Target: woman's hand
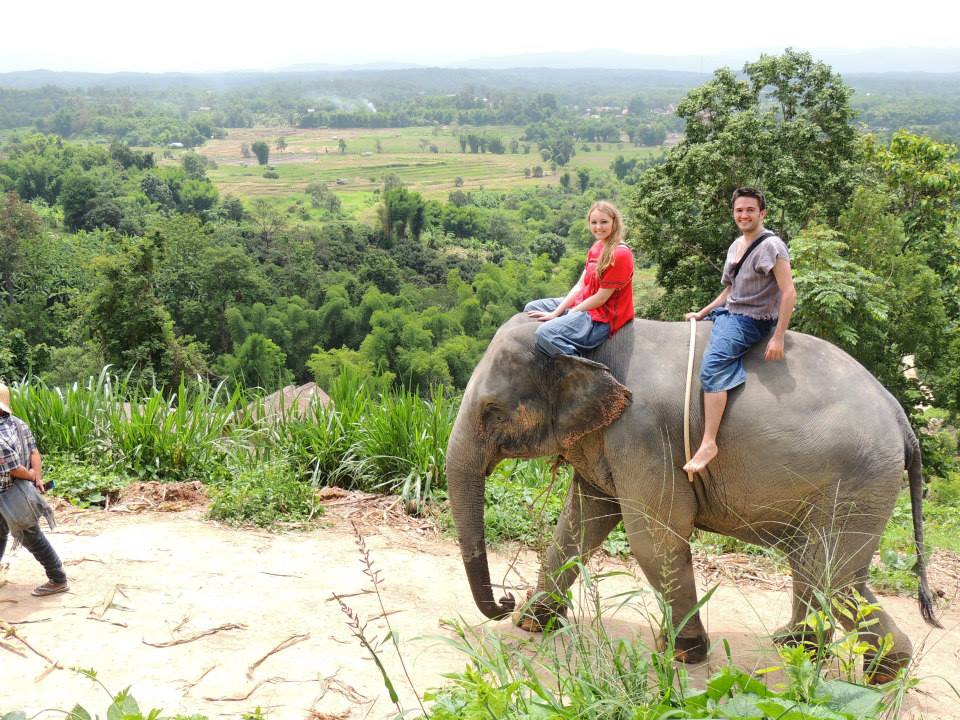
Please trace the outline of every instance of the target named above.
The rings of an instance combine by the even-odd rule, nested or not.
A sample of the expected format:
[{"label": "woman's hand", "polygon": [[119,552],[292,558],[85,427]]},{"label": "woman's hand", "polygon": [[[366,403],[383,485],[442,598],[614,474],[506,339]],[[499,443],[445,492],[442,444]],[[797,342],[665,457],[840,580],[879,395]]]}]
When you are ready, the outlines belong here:
[{"label": "woman's hand", "polygon": [[542,322],[554,319],[560,315],[555,311],[549,313],[542,311],[528,311],[527,316]]}]

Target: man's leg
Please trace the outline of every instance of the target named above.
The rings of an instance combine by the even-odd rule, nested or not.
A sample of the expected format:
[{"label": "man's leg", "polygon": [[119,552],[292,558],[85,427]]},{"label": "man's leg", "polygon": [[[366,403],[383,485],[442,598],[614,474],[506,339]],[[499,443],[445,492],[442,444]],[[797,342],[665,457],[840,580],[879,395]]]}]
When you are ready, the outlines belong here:
[{"label": "man's leg", "polygon": [[713,329],[701,363],[700,379],[704,394],[704,431],[700,446],[692,458],[683,466],[684,472],[700,472],[718,455],[717,436],[728,398],[728,391],[744,383],[746,379],[742,359],[754,343],[763,338],[757,321],[724,312],[715,316]]},{"label": "man's leg", "polygon": [[718,392],[704,392],[704,432],[700,447],[691,459],[682,469],[686,472],[701,472],[718,453],[716,438],[726,405],[728,394],[726,390]]},{"label": "man's leg", "polygon": [[42,592],[38,594],[51,594],[51,592],[61,592],[66,589],[67,579],[60,559],[38,525],[23,531],[23,545],[45,569],[49,582],[44,585],[50,592]]},{"label": "man's leg", "polygon": [[8,527],[3,517],[0,515],[0,559],[1,561],[4,555],[6,546],[8,534]]}]

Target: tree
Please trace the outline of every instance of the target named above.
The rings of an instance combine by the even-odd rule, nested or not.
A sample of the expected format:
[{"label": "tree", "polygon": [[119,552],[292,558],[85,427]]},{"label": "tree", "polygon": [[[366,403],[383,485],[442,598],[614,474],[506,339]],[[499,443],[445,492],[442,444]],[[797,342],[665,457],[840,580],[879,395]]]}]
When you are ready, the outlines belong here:
[{"label": "tree", "polygon": [[565,253],[566,245],[563,238],[554,233],[544,233],[537,236],[531,244],[531,251],[536,255],[546,254],[553,263],[558,263]]},{"label": "tree", "polygon": [[624,180],[628,173],[632,171],[636,166],[637,162],[636,158],[627,161],[623,155],[618,155],[611,164],[611,169],[619,180]]},{"label": "tree", "polygon": [[281,136],[276,139],[275,143],[275,147],[278,152],[283,152],[287,147],[287,142],[285,137]]},{"label": "tree", "polygon": [[335,193],[328,193],[323,202],[322,207],[329,213],[335,215],[340,212],[342,205],[340,198]]},{"label": "tree", "polygon": [[180,206],[183,211],[199,213],[211,209],[218,201],[218,193],[215,187],[207,180],[190,179],[183,183],[180,193]]},{"label": "tree", "polygon": [[341,154],[345,153],[347,148],[347,144],[344,138],[339,138],[338,143],[338,149]]},{"label": "tree", "polygon": [[338,377],[346,371],[351,372],[363,379],[368,388],[376,392],[384,392],[388,390],[393,381],[393,374],[380,375],[372,362],[363,356],[358,351],[343,347],[326,350],[318,347],[308,362],[308,367],[317,385],[323,388],[330,388]]},{"label": "tree", "polygon": [[292,374],[285,366],[285,356],[282,350],[270,339],[259,333],[250,333],[232,354],[225,354],[219,357],[214,367],[215,372],[232,381],[232,384],[248,387],[259,387],[270,393],[292,382]]},{"label": "tree", "polygon": [[329,192],[328,185],[324,182],[311,182],[305,187],[304,191],[311,199],[311,203],[314,208],[320,208],[324,199],[325,199]]},{"label": "tree", "polygon": [[189,178],[197,180],[206,180],[206,175],[207,163],[206,158],[194,152],[187,152],[181,158],[181,165],[184,171]]},{"label": "tree", "polygon": [[418,193],[410,191],[402,187],[385,190],[382,196],[383,200],[380,209],[381,231],[384,241],[389,245],[395,239],[409,236],[418,241],[426,223],[425,202],[422,196]]},{"label": "tree", "polygon": [[577,170],[578,187],[581,193],[585,192],[590,184],[590,175],[589,171],[583,168]]},{"label": "tree", "polygon": [[263,141],[256,141],[251,145],[251,149],[257,158],[259,165],[268,165],[270,149],[268,144]]},{"label": "tree", "polygon": [[383,153],[383,147],[380,139],[377,139],[375,143],[375,152],[379,154]]},{"label": "tree", "polygon": [[106,361],[122,371],[136,371],[141,376],[165,386],[176,386],[182,376],[194,377],[207,371],[199,347],[187,340],[184,344],[175,336],[173,322],[169,313],[157,297],[154,288],[156,243],[158,238],[154,236],[136,242],[118,255],[98,258],[93,263],[101,279],[89,298],[89,325]]},{"label": "tree", "polygon": [[21,201],[15,192],[9,192],[0,198],[0,289],[3,293],[3,299],[7,305],[15,302],[15,276],[20,267],[23,245],[39,236],[42,225],[39,217],[31,206]]},{"label": "tree", "polygon": [[100,192],[100,183],[97,177],[92,172],[73,171],[64,178],[60,195],[60,200],[64,213],[64,225],[69,229],[75,231],[86,227],[86,215],[92,208],[95,200]]}]

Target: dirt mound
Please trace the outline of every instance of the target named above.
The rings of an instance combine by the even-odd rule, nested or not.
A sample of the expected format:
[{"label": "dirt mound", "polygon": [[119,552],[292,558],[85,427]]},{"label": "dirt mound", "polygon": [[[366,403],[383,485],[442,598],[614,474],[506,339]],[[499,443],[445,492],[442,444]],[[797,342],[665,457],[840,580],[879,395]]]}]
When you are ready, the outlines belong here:
[{"label": "dirt mound", "polygon": [[208,504],[209,498],[205,487],[200,481],[164,483],[148,481],[131,483],[122,489],[117,498],[105,508],[117,512],[142,512],[149,511],[172,512],[185,510],[189,508],[204,507]]}]

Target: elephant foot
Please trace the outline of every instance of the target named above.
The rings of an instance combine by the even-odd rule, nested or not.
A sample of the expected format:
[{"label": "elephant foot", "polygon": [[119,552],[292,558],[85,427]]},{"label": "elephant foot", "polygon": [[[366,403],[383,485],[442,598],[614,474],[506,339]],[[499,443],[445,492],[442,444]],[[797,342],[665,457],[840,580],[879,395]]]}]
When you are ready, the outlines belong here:
[{"label": "elephant foot", "polygon": [[872,685],[883,685],[897,679],[901,670],[909,665],[911,658],[910,654],[901,652],[893,652],[880,657],[878,662],[875,653],[869,652],[864,655],[864,669],[866,681]]},{"label": "elephant foot", "polygon": [[541,591],[535,592],[531,590],[527,595],[526,601],[513,613],[512,620],[516,626],[528,632],[534,633],[548,631],[554,627],[566,617],[567,607],[552,601]]},{"label": "elephant foot", "polygon": [[[674,641],[674,659],[685,664],[696,664],[702,662],[707,659],[709,652],[709,639],[707,635],[702,636],[686,637],[676,637]],[[666,650],[667,644],[665,637],[661,636],[658,641],[658,650],[662,652]]]}]

